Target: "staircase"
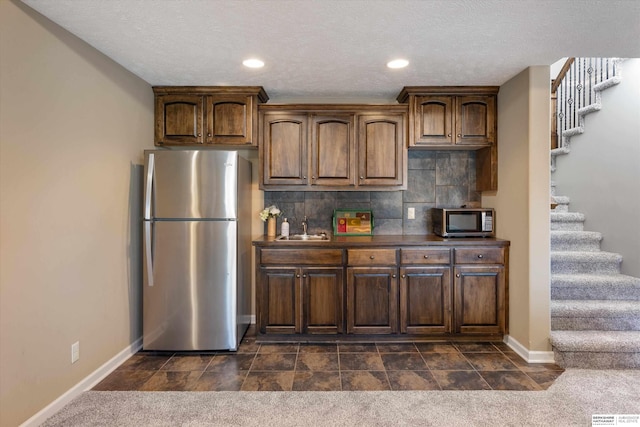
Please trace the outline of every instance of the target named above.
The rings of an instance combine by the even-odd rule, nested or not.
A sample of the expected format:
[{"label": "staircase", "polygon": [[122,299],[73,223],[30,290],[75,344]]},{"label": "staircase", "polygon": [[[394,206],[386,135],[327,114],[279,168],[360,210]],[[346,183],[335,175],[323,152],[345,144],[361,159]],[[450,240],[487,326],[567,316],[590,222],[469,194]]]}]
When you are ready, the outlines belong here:
[{"label": "staircase", "polygon": [[552,183],[552,196],[558,205],[551,212],[551,342],[556,362],[566,368],[609,369],[640,369],[640,279],[620,274],[621,255],[600,251],[601,234],[584,230],[585,215],[569,211],[569,198],[555,195],[555,189]]}]

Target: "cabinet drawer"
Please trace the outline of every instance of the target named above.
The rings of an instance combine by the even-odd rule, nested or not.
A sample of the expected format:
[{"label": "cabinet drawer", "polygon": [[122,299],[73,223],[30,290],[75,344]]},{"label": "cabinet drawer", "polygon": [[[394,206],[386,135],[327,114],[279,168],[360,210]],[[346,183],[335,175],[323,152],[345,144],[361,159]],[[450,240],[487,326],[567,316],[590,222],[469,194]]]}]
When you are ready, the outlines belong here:
[{"label": "cabinet drawer", "polygon": [[396,249],[350,249],[347,250],[348,258],[348,264],[351,265],[361,266],[378,265],[396,265]]},{"label": "cabinet drawer", "polygon": [[306,264],[315,265],[339,265],[343,263],[343,251],[340,249],[262,249],[260,252],[260,264],[267,264],[294,265],[302,265]]},{"label": "cabinet drawer", "polygon": [[401,249],[401,264],[449,264],[451,260],[450,249]]},{"label": "cabinet drawer", "polygon": [[504,264],[504,248],[455,248],[455,264]]}]

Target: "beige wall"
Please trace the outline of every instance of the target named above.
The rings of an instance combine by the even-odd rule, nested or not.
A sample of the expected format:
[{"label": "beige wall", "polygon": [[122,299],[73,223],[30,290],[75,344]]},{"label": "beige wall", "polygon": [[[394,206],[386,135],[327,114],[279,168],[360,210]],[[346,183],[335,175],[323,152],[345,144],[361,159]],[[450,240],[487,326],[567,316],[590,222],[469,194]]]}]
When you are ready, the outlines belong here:
[{"label": "beige wall", "polygon": [[[0,340],[0,426],[18,425],[46,406],[141,336],[139,245],[137,209],[139,205],[142,150],[153,145],[153,95],[149,85],[81,41],[17,1],[0,0]],[[80,340],[80,360],[72,365],[70,361],[70,346]]]},{"label": "beige wall", "polygon": [[549,66],[529,67],[500,87],[498,102],[498,136],[499,140],[498,189],[497,193],[482,195],[483,206],[494,207],[497,212],[497,236],[511,241],[510,256],[510,285],[509,294],[510,316],[510,336],[531,352],[545,352],[551,350],[548,341],[550,328],[549,309],[550,292],[549,227],[549,139],[550,133]]}]

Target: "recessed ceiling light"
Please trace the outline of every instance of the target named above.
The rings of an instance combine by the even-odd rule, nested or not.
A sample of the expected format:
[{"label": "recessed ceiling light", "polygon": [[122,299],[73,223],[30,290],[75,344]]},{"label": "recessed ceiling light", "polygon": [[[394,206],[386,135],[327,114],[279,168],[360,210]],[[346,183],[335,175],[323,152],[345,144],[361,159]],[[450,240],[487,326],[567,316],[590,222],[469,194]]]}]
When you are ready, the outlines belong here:
[{"label": "recessed ceiling light", "polygon": [[260,68],[264,66],[264,62],[260,60],[255,58],[250,58],[252,59],[247,59],[243,61],[243,65],[250,68]]},{"label": "recessed ceiling light", "polygon": [[403,68],[407,66],[408,66],[409,62],[407,60],[403,59],[397,59],[391,61],[387,63],[387,67],[394,69]]}]

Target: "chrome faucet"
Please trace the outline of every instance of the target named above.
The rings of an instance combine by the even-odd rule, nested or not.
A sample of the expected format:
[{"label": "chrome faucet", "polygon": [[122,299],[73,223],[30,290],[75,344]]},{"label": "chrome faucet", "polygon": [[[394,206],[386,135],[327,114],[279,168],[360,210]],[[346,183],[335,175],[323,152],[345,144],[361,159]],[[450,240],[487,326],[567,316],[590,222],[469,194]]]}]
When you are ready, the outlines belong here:
[{"label": "chrome faucet", "polygon": [[308,222],[307,221],[307,217],[305,214],[304,218],[301,223],[303,231],[303,235],[307,235]]}]

